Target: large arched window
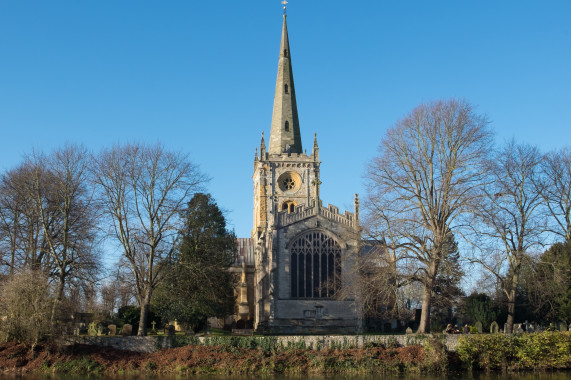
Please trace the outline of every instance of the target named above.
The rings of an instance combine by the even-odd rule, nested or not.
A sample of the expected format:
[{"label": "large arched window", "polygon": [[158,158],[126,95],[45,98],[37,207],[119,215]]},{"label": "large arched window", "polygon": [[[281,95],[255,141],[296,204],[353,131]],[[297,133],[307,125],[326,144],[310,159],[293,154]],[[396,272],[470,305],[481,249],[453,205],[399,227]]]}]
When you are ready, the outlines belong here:
[{"label": "large arched window", "polygon": [[311,231],[296,238],[290,246],[291,264],[291,298],[329,298],[334,297],[336,292],[341,288],[341,248],[338,242],[330,236],[320,231]]}]

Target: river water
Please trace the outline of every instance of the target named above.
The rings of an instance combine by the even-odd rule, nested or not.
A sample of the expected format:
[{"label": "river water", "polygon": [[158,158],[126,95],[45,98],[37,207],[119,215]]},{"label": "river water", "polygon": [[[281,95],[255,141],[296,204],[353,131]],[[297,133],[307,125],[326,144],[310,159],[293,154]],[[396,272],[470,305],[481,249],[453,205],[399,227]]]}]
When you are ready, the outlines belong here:
[{"label": "river water", "polygon": [[[469,373],[435,376],[413,375],[398,376],[390,375],[371,375],[349,376],[340,375],[318,376],[311,375],[295,376],[263,376],[261,379],[268,380],[375,380],[379,379],[388,380],[571,380],[571,372],[562,372],[551,372],[508,374]],[[81,380],[85,379],[96,380],[177,380],[185,379],[196,380],[251,380],[260,379],[260,377],[228,376],[213,376],[207,375],[182,377],[142,375],[134,376],[82,376],[54,375],[56,376],[46,375],[42,376],[36,375],[12,376],[6,375],[0,375],[0,380]]]}]

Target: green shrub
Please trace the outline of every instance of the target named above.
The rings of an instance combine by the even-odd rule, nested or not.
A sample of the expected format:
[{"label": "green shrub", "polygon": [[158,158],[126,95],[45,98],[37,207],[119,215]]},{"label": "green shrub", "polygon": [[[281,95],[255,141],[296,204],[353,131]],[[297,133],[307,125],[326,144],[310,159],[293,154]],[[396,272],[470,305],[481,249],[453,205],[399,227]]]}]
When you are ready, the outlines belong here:
[{"label": "green shrub", "polygon": [[175,335],[169,337],[171,345],[170,344],[171,348],[182,347],[189,345],[197,345],[200,343],[198,338],[194,336],[184,335]]},{"label": "green shrub", "polygon": [[424,370],[428,372],[439,373],[445,373],[448,363],[448,359],[446,347],[444,343],[445,339],[443,335],[435,335],[436,336],[423,340],[422,345],[424,349],[425,356],[424,363]]},{"label": "green shrub", "polygon": [[571,369],[571,332],[544,332],[543,333],[512,335],[504,335],[500,334],[472,336],[464,336],[460,338],[457,352],[462,362],[469,368],[493,370],[546,369]]}]

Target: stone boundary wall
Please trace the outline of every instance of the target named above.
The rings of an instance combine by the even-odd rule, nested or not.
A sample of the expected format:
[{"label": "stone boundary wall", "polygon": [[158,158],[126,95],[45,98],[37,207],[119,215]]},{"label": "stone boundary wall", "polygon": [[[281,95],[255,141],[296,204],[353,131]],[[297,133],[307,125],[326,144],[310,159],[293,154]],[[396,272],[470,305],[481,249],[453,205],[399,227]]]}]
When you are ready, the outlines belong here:
[{"label": "stone boundary wall", "polygon": [[[428,337],[433,336],[429,334],[425,335],[406,334],[408,335],[350,335],[330,336],[326,335],[312,336],[264,336],[244,337],[208,336],[196,337],[201,344],[219,344],[221,339],[226,339],[230,342],[231,338],[248,338],[261,339],[273,337],[282,347],[302,345],[311,349],[362,347],[367,344],[379,344],[405,346],[419,344]],[[67,336],[61,340],[64,345],[82,344],[99,346],[131,351],[151,353],[164,348],[172,348],[173,338],[166,336],[151,336],[141,337],[133,336],[123,337],[101,336],[97,337],[91,336]],[[449,351],[455,351],[458,344],[458,338],[462,335],[438,335]]]},{"label": "stone boundary wall", "polygon": [[114,348],[115,349],[139,352],[151,353],[163,348],[171,348],[171,341],[168,336],[148,336],[144,337],[132,336],[123,337],[119,336],[66,336],[60,341],[64,345],[69,345],[80,344]]}]

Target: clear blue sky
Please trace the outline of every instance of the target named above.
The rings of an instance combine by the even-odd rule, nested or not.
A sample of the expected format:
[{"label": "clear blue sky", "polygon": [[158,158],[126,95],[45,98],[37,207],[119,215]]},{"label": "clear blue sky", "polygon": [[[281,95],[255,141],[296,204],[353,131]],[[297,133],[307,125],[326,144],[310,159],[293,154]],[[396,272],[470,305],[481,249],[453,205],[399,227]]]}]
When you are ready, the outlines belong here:
[{"label": "clear blue sky", "polygon": [[[228,214],[230,225],[242,237],[249,237],[252,221],[252,173],[254,153],[262,131],[269,135],[282,20],[280,0],[228,1],[154,1],[0,0],[0,172],[19,164],[22,155],[36,149],[50,150],[67,142],[81,143],[93,150],[125,141],[161,142],[171,149],[185,151],[212,179],[207,188]],[[343,1],[291,0],[288,7],[288,24],[303,144],[310,150],[314,131],[318,134],[322,163],[323,201],[351,211],[354,192],[364,194],[362,175],[386,130],[421,102],[462,96],[489,116],[499,141],[512,138],[539,145],[542,150],[558,148],[571,143],[571,0]]]}]

